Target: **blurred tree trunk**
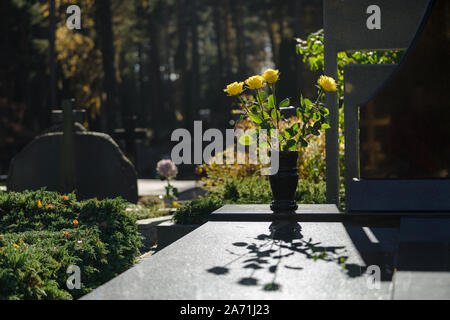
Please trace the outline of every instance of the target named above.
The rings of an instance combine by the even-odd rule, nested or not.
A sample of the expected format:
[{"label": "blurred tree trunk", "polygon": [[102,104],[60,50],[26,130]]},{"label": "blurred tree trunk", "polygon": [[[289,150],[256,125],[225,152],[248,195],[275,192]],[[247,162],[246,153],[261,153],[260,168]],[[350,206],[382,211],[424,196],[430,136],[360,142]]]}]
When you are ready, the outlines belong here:
[{"label": "blurred tree trunk", "polygon": [[219,82],[218,80],[219,87],[223,87],[222,86],[224,82],[223,75],[223,61],[222,38],[222,25],[221,12],[219,8],[219,4],[220,0],[216,0],[216,4],[213,7],[213,17],[215,36],[216,36],[217,56],[218,74]]},{"label": "blurred tree trunk", "polygon": [[145,104],[145,96],[144,91],[145,93],[144,68],[144,64],[143,49],[141,44],[138,44],[138,49],[137,47],[138,53],[139,68],[138,77],[138,88],[139,92],[138,103],[139,105],[137,115],[140,117],[137,119],[142,119],[145,124],[147,118]]},{"label": "blurred tree trunk", "polygon": [[49,107],[48,105],[45,111],[46,117],[47,118],[50,116],[46,114],[49,113],[48,107],[52,108],[56,107],[57,103],[56,98],[56,85],[57,87],[56,78],[56,70],[55,47],[55,35],[56,29],[55,6],[55,0],[50,0],[50,10],[49,15],[50,19],[49,36],[49,61],[50,79],[49,88],[50,86],[49,95],[50,96],[49,103]]},{"label": "blurred tree trunk", "polygon": [[285,16],[283,10],[285,8],[285,4],[277,1],[275,11],[276,9],[276,15],[279,28],[279,33],[280,45],[281,43],[285,37],[285,32],[284,23],[287,18],[286,14]]},{"label": "blurred tree trunk", "polygon": [[214,102],[213,103],[214,108],[213,112],[219,116],[213,117],[212,121],[214,126],[218,127],[222,127],[224,119],[226,119],[227,111],[228,110],[225,106],[226,95],[222,93],[226,85],[226,80],[224,77],[224,65],[223,42],[223,19],[222,11],[220,7],[222,0],[217,0],[213,8],[213,19],[215,36],[216,40],[217,54],[217,76],[216,89],[220,94],[217,94]]},{"label": "blurred tree trunk", "polygon": [[187,25],[185,17],[185,0],[176,0],[177,10],[177,16],[178,46],[175,58],[175,64],[179,74],[179,79],[178,79],[180,86],[179,85],[181,99],[179,99],[180,103],[183,113],[185,128],[190,128],[192,125],[192,114],[191,114],[188,91],[187,62]]},{"label": "blurred tree trunk", "polygon": [[272,11],[269,9],[265,11],[265,16],[267,31],[268,32],[271,45],[272,54],[273,56],[273,60],[276,66],[279,64],[278,55],[278,47],[276,42],[275,35],[273,28],[272,17]]},{"label": "blurred tree trunk", "polygon": [[245,15],[244,8],[242,0],[236,0],[235,5],[236,12],[235,17],[236,29],[237,45],[236,50],[237,48],[238,68],[238,74],[240,78],[244,78],[246,76],[247,70],[246,60],[245,41],[244,15]]},{"label": "blurred tree trunk", "polygon": [[[300,38],[302,33],[302,4],[303,0],[295,0],[295,36],[296,38]],[[304,66],[302,62],[301,57],[297,55],[296,71],[297,77],[297,86],[300,90],[301,91],[303,87],[303,74]]]},{"label": "blurred tree trunk", "polygon": [[174,102],[172,93],[173,91],[173,87],[171,77],[172,71],[173,73],[172,66],[170,61],[171,55],[171,45],[170,40],[169,29],[167,25],[170,20],[170,8],[168,3],[164,0],[163,9],[163,20],[166,24],[163,31],[164,43],[164,52],[163,59],[165,74],[164,80],[166,85],[165,96],[166,102],[165,106],[167,111],[169,112],[170,116],[174,116],[175,112],[174,107]]},{"label": "blurred tree trunk", "polygon": [[192,113],[195,117],[197,111],[198,111],[200,99],[200,89],[201,91],[200,82],[199,57],[198,40],[198,25],[197,4],[197,0],[190,0],[191,32],[192,49],[191,56],[192,57],[191,78],[191,104]]},{"label": "blurred tree trunk", "polygon": [[160,13],[160,6],[161,2],[159,0],[158,2],[150,13],[148,24],[148,28],[150,40],[150,57],[151,101],[150,109],[148,111],[149,122],[151,127],[153,127],[158,123],[156,118],[159,110],[163,109],[164,98],[163,100],[162,94],[163,90],[161,76],[161,69],[159,53],[160,52],[159,43],[159,27],[157,19]]},{"label": "blurred tree trunk", "polygon": [[[145,93],[144,68],[144,57],[143,50],[142,41],[139,41],[137,45],[138,62],[139,66],[138,76],[137,80],[138,84],[138,94],[139,96],[137,100],[138,102],[138,109],[137,114],[139,120],[140,118],[139,124],[143,125],[146,124],[145,96],[144,91]],[[135,0],[135,4],[137,15],[137,26],[138,30],[143,30],[143,22],[144,18],[142,13],[144,12],[142,5],[142,1],[138,0]],[[142,119],[144,123],[141,123]]]},{"label": "blurred tree trunk", "polygon": [[114,49],[112,23],[112,16],[110,0],[99,0],[95,2],[96,16],[96,20],[95,20],[97,32],[99,36],[102,54],[104,75],[103,88],[106,95],[106,100],[103,105],[105,110],[107,122],[107,128],[110,133],[120,125],[119,120],[117,93],[117,86],[116,71],[114,61]]},{"label": "blurred tree trunk", "polygon": [[232,41],[232,21],[230,4],[230,0],[223,0],[223,6],[225,10],[225,76],[227,81],[230,81],[232,76],[232,51],[231,47]]}]

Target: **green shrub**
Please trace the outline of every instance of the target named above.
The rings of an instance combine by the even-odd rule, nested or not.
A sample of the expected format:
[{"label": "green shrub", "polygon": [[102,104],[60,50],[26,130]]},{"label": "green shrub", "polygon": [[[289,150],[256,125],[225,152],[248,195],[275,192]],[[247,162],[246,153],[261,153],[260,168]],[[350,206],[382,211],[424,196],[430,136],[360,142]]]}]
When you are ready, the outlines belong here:
[{"label": "green shrub", "polygon": [[[207,222],[210,214],[225,204],[268,204],[272,202],[272,193],[268,179],[262,176],[251,176],[243,178],[231,177],[223,184],[208,189],[209,191],[207,195],[183,204],[174,214],[174,222],[181,224],[201,224]],[[296,193],[296,202],[299,204],[318,204],[326,202],[326,186],[324,182],[314,183],[304,180],[299,180]]]},{"label": "green shrub", "polygon": [[[81,202],[76,201],[75,195],[62,196],[54,192],[34,191],[0,193],[0,232],[7,244],[2,250],[5,260],[0,263],[13,270],[15,277],[11,278],[11,271],[7,274],[1,273],[0,282],[5,280],[8,286],[0,285],[0,297],[15,298],[68,298],[82,295],[131,267],[134,263],[142,242],[133,216],[126,211],[126,202],[119,198],[100,201],[93,199]],[[68,277],[65,273],[67,267],[65,263],[57,268],[47,266],[55,261],[62,264],[62,255],[54,259],[53,250],[63,253],[67,260],[73,262],[81,268],[83,288],[79,290],[66,291],[65,281]],[[36,274],[36,268],[44,270],[36,275],[42,284],[35,289],[19,285],[22,275]],[[26,246],[17,248],[12,245],[21,238]],[[14,265],[15,261],[20,261],[21,272]],[[80,248],[78,241],[82,241],[82,253],[78,252]],[[70,233],[68,239],[64,232]],[[63,294],[61,290],[65,291],[69,296]],[[41,238],[46,240],[33,241]]]},{"label": "green shrub", "polygon": [[174,219],[175,223],[182,224],[202,224],[208,221],[209,215],[214,211],[221,207],[224,203],[222,199],[212,196],[206,196],[197,198],[184,204],[179,208],[177,210],[174,215]]},{"label": "green shrub", "polygon": [[[5,234],[0,241],[0,299],[69,299],[81,296],[103,283],[101,272],[107,265],[107,253],[106,245],[101,241],[98,233],[93,229],[68,229],[64,231],[53,232],[47,231],[31,231],[15,234]],[[69,276],[65,273],[70,265],[76,265],[80,267],[82,288],[78,290],[67,290],[66,281]]]},{"label": "green shrub", "polygon": [[[272,200],[272,193],[269,182],[267,177],[254,175],[249,177],[241,178],[234,177],[226,180],[225,184],[221,186],[219,185],[209,189],[209,194],[215,197],[222,199],[227,203],[246,204],[269,204]],[[304,204],[308,203],[317,204],[326,202],[326,186],[324,182],[313,183],[311,181],[300,179],[298,183],[295,199],[300,204]]]}]

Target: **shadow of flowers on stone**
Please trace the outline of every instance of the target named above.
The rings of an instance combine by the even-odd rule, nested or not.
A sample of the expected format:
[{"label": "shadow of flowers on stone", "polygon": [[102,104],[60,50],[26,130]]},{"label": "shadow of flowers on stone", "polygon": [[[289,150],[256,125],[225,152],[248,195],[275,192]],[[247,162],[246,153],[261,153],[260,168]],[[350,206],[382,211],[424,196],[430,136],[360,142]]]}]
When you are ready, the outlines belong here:
[{"label": "shadow of flowers on stone", "polygon": [[[273,222],[269,228],[270,234],[260,234],[255,238],[248,242],[236,242],[231,245],[236,248],[237,252],[227,249],[227,252],[236,257],[222,266],[216,266],[206,271],[218,275],[225,275],[230,273],[229,267],[233,264],[240,262],[242,268],[250,270],[248,275],[239,279],[237,283],[244,286],[262,286],[262,290],[269,291],[277,291],[282,289],[282,285],[277,282],[277,274],[281,268],[300,271],[304,268],[301,266],[287,264],[286,258],[295,254],[301,254],[308,259],[315,261],[324,261],[338,264],[348,277],[358,277],[365,273],[366,267],[353,264],[346,264],[348,257],[346,254],[345,246],[324,246],[319,242],[314,242],[312,238],[305,240],[301,232],[301,226],[295,222]],[[272,278],[270,282],[260,284],[260,280],[256,277],[256,273],[263,269],[272,274]],[[244,248],[244,252],[236,253]]]}]

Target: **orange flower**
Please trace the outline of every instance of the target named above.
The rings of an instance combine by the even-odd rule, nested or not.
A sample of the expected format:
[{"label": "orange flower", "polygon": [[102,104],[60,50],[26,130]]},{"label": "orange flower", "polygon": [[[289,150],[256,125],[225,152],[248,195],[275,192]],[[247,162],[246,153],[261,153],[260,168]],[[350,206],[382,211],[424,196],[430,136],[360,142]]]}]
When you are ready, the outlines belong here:
[{"label": "orange flower", "polygon": [[14,243],[13,245],[15,248],[19,248],[20,246]]},{"label": "orange flower", "polygon": [[45,207],[48,209],[50,209],[54,207],[50,204]]},{"label": "orange flower", "polygon": [[64,201],[68,201],[70,199],[66,196],[64,196],[62,197]]},{"label": "orange flower", "polygon": [[42,204],[40,200],[38,200],[37,205],[38,208],[41,208]]},{"label": "orange flower", "polygon": [[73,220],[73,224],[77,226],[79,224],[78,220]]},{"label": "orange flower", "polygon": [[65,231],[67,232],[64,232],[64,234],[67,238],[69,236],[69,232]]}]

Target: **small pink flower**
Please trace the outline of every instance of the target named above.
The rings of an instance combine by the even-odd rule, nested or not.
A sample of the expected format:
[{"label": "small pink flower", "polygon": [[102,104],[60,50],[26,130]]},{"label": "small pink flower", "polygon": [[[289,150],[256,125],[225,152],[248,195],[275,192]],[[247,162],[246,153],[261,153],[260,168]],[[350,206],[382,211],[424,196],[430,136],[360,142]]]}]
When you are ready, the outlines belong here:
[{"label": "small pink flower", "polygon": [[162,160],[157,163],[157,172],[162,176],[169,179],[174,178],[178,174],[178,170],[175,164],[170,160]]}]

